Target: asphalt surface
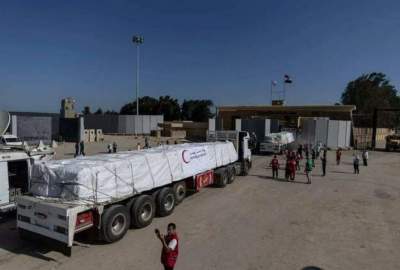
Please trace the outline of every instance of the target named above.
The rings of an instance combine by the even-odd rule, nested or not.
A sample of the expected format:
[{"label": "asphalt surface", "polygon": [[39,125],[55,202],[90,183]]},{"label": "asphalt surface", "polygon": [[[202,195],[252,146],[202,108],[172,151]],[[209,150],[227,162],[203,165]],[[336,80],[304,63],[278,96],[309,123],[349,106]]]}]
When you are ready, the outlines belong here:
[{"label": "asphalt surface", "polygon": [[180,240],[180,253],[176,268],[185,270],[224,269],[252,270],[261,269],[289,269],[300,270],[308,266],[315,266],[326,269],[400,269],[400,206],[399,202],[400,188],[400,153],[370,152],[370,166],[361,168],[360,176],[352,174],[351,153],[344,153],[343,162],[339,167],[334,164],[334,153],[328,153],[328,176],[321,177],[320,162],[316,163],[312,185],[307,185],[303,171],[299,172],[294,182],[278,181],[270,179],[271,171],[267,166],[270,157],[263,156],[254,158],[254,164],[249,176],[236,178],[235,182],[225,188],[207,188],[189,197],[168,217],[155,219],[149,227],[138,230],[130,230],[122,240],[113,244],[104,244],[82,237],[74,247],[70,258],[63,255],[57,245],[39,238],[29,242],[18,239],[13,216],[0,219],[0,269],[20,270],[25,269],[82,269],[91,270],[114,269],[162,269],[159,262],[161,246],[154,234],[155,227],[164,230],[169,222],[176,222]]}]

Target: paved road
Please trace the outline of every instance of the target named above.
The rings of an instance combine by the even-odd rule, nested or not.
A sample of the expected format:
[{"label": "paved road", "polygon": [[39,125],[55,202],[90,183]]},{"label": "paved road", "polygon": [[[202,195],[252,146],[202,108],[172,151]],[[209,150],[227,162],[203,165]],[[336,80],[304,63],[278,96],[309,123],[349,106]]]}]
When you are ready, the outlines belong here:
[{"label": "paved road", "polygon": [[[172,221],[177,223],[180,236],[180,255],[176,269],[194,270],[221,269],[255,270],[260,269],[291,269],[298,270],[312,265],[327,269],[400,269],[400,206],[399,202],[400,188],[400,178],[398,173],[400,162],[400,154],[375,152],[370,154],[371,158],[369,168],[361,167],[361,174],[357,176],[353,175],[349,153],[345,153],[343,165],[339,166],[328,164],[328,176],[324,178],[319,176],[321,172],[318,163],[312,185],[306,185],[304,174],[300,174],[293,183],[269,179],[270,170],[265,167],[270,157],[256,157],[250,175],[246,177],[240,177],[232,184],[223,189],[208,188],[186,199],[170,217],[158,218],[148,227],[140,230],[131,230],[120,242],[109,245],[85,242],[73,247],[73,257],[69,258],[54,250],[55,246],[38,241],[34,243],[18,240],[13,219],[0,220],[0,269],[20,270],[25,269],[79,269],[83,266],[85,270],[120,269],[161,269],[159,262],[160,245],[154,234],[154,228],[164,229],[167,223]],[[328,161],[333,161],[333,153],[330,152]]]}]

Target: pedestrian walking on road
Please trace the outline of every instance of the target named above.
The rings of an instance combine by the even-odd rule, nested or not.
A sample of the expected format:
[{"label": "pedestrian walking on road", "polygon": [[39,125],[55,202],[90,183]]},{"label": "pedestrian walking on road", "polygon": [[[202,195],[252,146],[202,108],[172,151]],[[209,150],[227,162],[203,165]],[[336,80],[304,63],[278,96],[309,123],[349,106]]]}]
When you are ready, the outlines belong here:
[{"label": "pedestrian walking on road", "polygon": [[336,152],[336,161],[337,165],[340,165],[341,157],[342,153],[341,148],[338,148]]},{"label": "pedestrian walking on road", "polygon": [[276,155],[275,154],[272,160],[271,159],[270,165],[272,168],[272,178],[275,179],[275,178],[278,179],[279,162],[279,160],[278,160]]},{"label": "pedestrian walking on road", "polygon": [[80,155],[81,155],[85,156],[85,152],[84,147],[85,149],[84,142],[85,141],[81,141],[79,146],[80,150]]},{"label": "pedestrian walking on road", "polygon": [[110,142],[107,146],[108,153],[112,153],[112,145]]},{"label": "pedestrian walking on road", "polygon": [[368,166],[368,161],[369,155],[367,150],[364,150],[362,154],[363,161],[363,165],[366,166]]},{"label": "pedestrian walking on road", "polygon": [[145,139],[144,146],[145,149],[150,148],[149,143],[148,137],[146,135]]},{"label": "pedestrian walking on road", "polygon": [[311,184],[312,173],[313,165],[312,167],[312,162],[310,158],[307,158],[306,160],[305,167],[305,171],[304,171],[306,174],[307,180],[307,184]]},{"label": "pedestrian walking on road", "polygon": [[289,160],[289,172],[290,180],[293,181],[295,180],[296,168],[296,163],[294,155],[293,154]]},{"label": "pedestrian walking on road", "polygon": [[312,165],[313,169],[315,166],[316,152],[314,148],[312,148]]},{"label": "pedestrian walking on road", "polygon": [[296,155],[296,160],[295,158],[296,162],[296,169],[299,170],[300,170],[300,166],[301,154],[300,156],[299,151]]},{"label": "pedestrian walking on road", "polygon": [[179,242],[178,237],[176,231],[176,225],[173,223],[169,223],[167,229],[167,235],[163,236],[158,229],[154,230],[158,238],[161,242],[162,244],[161,263],[164,267],[164,270],[173,270],[175,266],[179,253]]},{"label": "pedestrian walking on road", "polygon": [[354,155],[353,153],[353,162],[354,170],[354,174],[359,174],[359,164],[360,160],[359,155],[355,153]]},{"label": "pedestrian walking on road", "polygon": [[75,145],[75,153],[74,157],[77,157],[79,155],[80,151],[80,149],[79,142],[76,142]]},{"label": "pedestrian walking on road", "polygon": [[116,153],[117,151],[117,144],[114,140],[112,147],[113,145],[113,153]]},{"label": "pedestrian walking on road", "polygon": [[326,175],[326,171],[327,157],[325,153],[326,153],[325,151],[321,158],[322,172],[322,176],[325,176]]}]

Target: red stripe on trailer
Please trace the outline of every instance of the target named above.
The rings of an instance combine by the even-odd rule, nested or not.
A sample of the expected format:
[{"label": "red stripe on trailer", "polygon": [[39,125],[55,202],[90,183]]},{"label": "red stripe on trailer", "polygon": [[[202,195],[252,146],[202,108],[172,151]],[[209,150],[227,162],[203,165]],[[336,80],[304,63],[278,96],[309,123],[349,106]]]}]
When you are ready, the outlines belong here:
[{"label": "red stripe on trailer", "polygon": [[212,170],[210,170],[203,173],[195,175],[196,191],[198,191],[203,187],[211,185],[214,183],[214,171]]}]

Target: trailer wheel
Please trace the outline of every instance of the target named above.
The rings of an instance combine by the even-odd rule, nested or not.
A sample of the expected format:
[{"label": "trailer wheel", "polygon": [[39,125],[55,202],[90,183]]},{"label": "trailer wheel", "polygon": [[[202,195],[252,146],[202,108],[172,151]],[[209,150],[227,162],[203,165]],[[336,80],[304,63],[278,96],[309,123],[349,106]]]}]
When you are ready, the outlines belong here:
[{"label": "trailer wheel", "polygon": [[157,212],[158,216],[162,217],[170,215],[173,211],[175,206],[175,196],[173,191],[172,188],[166,187],[165,187],[160,190],[160,192],[157,197]]},{"label": "trailer wheel", "polygon": [[248,161],[244,161],[242,164],[242,176],[244,176],[248,175],[249,169],[249,163]]},{"label": "trailer wheel", "polygon": [[216,171],[216,183],[217,187],[225,187],[228,183],[228,169],[226,168],[221,168]]},{"label": "trailer wheel", "polygon": [[177,205],[182,202],[185,199],[186,195],[186,183],[185,181],[181,181],[174,184],[173,189],[175,197],[175,204]]},{"label": "trailer wheel", "polygon": [[155,206],[154,199],[149,195],[142,195],[135,199],[135,200],[131,208],[132,225],[137,228],[142,228],[148,226],[152,221],[154,217],[155,213]]},{"label": "trailer wheel", "polygon": [[228,169],[228,179],[227,183],[230,184],[234,182],[236,174],[235,169],[235,167],[233,166],[229,166]]},{"label": "trailer wheel", "polygon": [[102,217],[101,235],[104,241],[111,243],[115,242],[121,239],[126,233],[129,227],[130,223],[130,216],[127,207],[120,205],[114,205],[107,209],[106,209]]},{"label": "trailer wheel", "polygon": [[20,228],[18,228],[18,234],[20,239],[26,241],[31,240],[32,236],[33,235],[24,229]]}]

